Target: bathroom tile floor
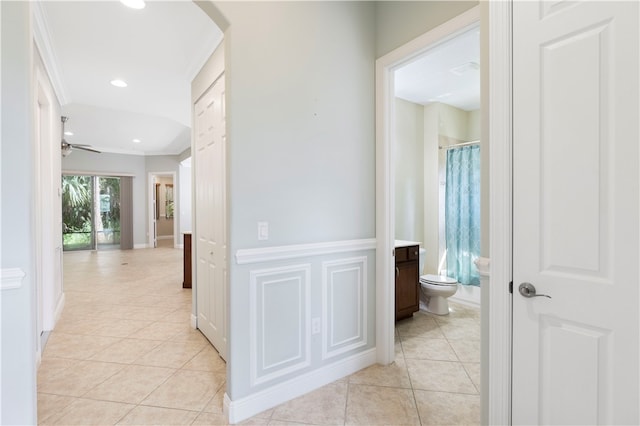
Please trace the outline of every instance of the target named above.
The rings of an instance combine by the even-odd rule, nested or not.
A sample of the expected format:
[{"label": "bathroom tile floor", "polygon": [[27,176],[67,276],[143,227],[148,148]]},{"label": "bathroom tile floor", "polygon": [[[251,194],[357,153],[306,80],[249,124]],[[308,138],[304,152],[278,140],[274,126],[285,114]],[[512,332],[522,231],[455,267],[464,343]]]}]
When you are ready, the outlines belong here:
[{"label": "bathroom tile floor", "polygon": [[[182,250],[168,248],[144,250],[64,253],[64,267],[66,304],[56,329],[50,334],[38,373],[38,420],[41,425],[65,424],[207,425],[225,424],[222,407],[225,384],[225,364],[201,333],[190,328],[191,290],[182,288]],[[480,323],[479,310],[452,303],[450,316],[440,317],[420,312],[398,323],[396,329],[396,361],[387,367],[375,365],[255,416],[242,424],[280,425],[301,424],[344,425],[421,424],[480,424],[480,348]]]}]

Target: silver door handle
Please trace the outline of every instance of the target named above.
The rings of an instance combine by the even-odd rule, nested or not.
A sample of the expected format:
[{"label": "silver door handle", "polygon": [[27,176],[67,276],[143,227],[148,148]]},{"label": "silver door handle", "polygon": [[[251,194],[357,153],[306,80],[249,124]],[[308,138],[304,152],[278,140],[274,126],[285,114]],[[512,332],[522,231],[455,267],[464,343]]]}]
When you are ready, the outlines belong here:
[{"label": "silver door handle", "polygon": [[538,297],[546,297],[551,299],[551,296],[544,294],[536,294],[536,290],[532,283],[524,282],[519,285],[519,293],[523,296],[527,298]]}]

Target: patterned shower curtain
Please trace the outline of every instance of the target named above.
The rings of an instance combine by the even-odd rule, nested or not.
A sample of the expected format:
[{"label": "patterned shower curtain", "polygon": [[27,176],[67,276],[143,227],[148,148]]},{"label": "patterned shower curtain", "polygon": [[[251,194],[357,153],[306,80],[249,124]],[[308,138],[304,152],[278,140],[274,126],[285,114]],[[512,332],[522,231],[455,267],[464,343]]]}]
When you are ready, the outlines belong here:
[{"label": "patterned shower curtain", "polygon": [[447,275],[466,285],[480,285],[479,275],[473,262],[479,257],[480,251],[480,145],[459,147],[447,150],[445,201],[445,231],[447,255]]}]

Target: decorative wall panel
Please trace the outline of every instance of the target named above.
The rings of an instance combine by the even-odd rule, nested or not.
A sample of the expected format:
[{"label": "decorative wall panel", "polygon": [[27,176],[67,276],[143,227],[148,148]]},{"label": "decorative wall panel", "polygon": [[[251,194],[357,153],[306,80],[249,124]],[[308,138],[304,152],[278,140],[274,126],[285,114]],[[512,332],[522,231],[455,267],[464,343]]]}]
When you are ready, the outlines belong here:
[{"label": "decorative wall panel", "polygon": [[310,366],[310,264],[302,264],[283,267],[250,271],[250,296],[251,380],[253,386]]},{"label": "decorative wall panel", "polygon": [[322,266],[323,274],[322,288],[323,292],[323,308],[322,347],[323,359],[329,358],[366,345],[367,337],[367,257],[363,256],[324,262]]}]

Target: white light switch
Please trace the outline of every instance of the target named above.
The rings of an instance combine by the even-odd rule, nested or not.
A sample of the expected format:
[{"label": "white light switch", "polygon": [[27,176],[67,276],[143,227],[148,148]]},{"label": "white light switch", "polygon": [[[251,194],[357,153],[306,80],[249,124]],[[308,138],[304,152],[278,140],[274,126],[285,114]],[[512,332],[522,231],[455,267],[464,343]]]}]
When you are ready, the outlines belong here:
[{"label": "white light switch", "polygon": [[321,329],[321,323],[320,318],[313,318],[312,321],[312,334],[316,334],[320,333]]},{"label": "white light switch", "polygon": [[258,222],[258,240],[268,240],[269,235],[268,226],[268,222]]}]

